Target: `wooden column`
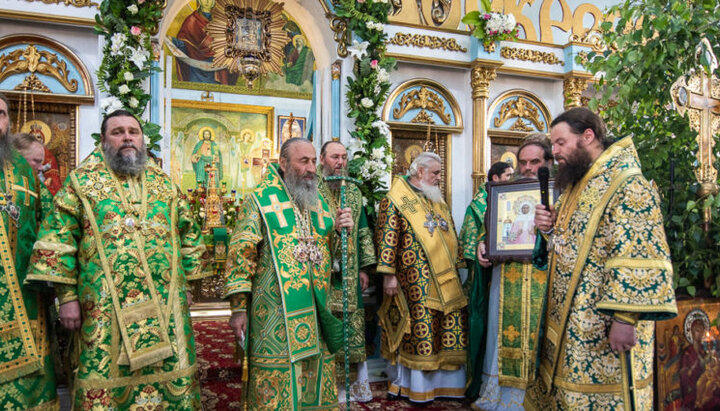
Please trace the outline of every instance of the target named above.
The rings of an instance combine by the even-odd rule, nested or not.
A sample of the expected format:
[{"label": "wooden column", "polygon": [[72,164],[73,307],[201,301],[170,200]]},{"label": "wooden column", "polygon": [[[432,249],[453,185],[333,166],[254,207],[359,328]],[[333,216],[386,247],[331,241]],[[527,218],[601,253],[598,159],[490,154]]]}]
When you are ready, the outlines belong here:
[{"label": "wooden column", "polygon": [[503,64],[495,61],[474,60],[471,72],[471,80],[473,104],[473,158],[472,167],[473,195],[484,182],[486,177],[485,152],[485,145],[488,137],[487,130],[487,115],[489,92],[489,86],[491,81],[495,79],[497,68]]}]

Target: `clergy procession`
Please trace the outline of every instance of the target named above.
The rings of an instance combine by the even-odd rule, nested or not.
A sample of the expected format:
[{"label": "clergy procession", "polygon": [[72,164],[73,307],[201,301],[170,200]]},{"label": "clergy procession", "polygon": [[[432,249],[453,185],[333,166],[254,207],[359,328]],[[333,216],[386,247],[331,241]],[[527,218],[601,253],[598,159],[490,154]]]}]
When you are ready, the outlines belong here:
[{"label": "clergy procession", "polygon": [[701,0],[540,0],[533,2],[506,0],[284,0],[7,0],[0,8],[0,373],[0,407],[4,410],[514,410],[720,410],[720,109],[720,3]]}]

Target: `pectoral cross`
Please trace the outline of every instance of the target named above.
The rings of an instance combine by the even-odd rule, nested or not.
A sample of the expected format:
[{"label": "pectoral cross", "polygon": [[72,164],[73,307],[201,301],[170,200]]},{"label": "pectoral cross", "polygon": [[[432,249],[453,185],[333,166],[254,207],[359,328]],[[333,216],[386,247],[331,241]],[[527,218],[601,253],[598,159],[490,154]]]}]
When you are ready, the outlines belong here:
[{"label": "pectoral cross", "polygon": [[[714,159],[713,150],[715,143],[713,136],[720,133],[720,79],[714,75],[708,76],[702,66],[686,75],[681,76],[671,87],[671,97],[678,113],[682,115],[688,114],[691,129],[697,132],[698,149],[696,156],[698,163],[695,173],[697,179],[701,186],[697,196],[701,198],[719,193],[717,181],[718,173],[714,166]],[[711,218],[711,208],[706,208],[704,214],[704,230],[708,231]],[[711,47],[707,47],[708,52],[712,53]]]},{"label": "pectoral cross", "polygon": [[284,202],[280,202],[276,194],[269,195],[269,197],[271,204],[267,206],[262,207],[261,210],[265,213],[274,213],[280,225],[280,228],[284,228],[288,226],[287,221],[284,215],[284,210],[292,209],[292,203],[288,201]]},{"label": "pectoral cross", "polygon": [[431,211],[426,214],[426,222],[423,224],[429,231],[431,238],[436,228],[438,224],[435,220],[433,215]]}]

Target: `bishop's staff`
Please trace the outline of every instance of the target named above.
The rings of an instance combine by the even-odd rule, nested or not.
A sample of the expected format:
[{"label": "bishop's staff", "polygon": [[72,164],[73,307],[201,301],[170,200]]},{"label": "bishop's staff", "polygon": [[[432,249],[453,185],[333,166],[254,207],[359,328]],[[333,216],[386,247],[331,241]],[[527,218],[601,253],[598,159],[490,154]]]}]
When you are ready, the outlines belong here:
[{"label": "bishop's staff", "polygon": [[[341,230],[341,268],[343,304],[343,337],[344,359],[346,409],[349,409],[350,405],[349,381],[350,377],[349,360],[348,327],[348,292],[347,275],[348,253],[348,232],[346,227]],[[346,176],[326,176],[325,179],[327,182],[341,180],[340,195],[339,209],[344,209],[346,204],[346,182],[348,181],[357,185],[363,184],[360,180]]]}]

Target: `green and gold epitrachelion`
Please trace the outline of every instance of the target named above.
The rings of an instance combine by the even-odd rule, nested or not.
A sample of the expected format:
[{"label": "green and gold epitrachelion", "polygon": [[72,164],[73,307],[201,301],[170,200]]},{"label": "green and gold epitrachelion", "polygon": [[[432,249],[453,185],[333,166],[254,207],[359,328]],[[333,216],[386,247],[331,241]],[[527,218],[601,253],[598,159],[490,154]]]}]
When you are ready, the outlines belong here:
[{"label": "green and gold epitrachelion", "polygon": [[38,226],[43,214],[44,205],[51,202],[50,194],[39,181],[23,157],[13,151],[11,159],[6,159],[0,179],[0,258],[1,262],[0,289],[0,366],[0,409],[26,409],[53,410],[59,408],[55,390],[54,371],[48,341],[47,310],[50,294],[41,292],[43,287],[34,288],[24,284],[27,267]]},{"label": "green and gold epitrachelion", "polygon": [[268,173],[252,195],[244,202],[230,243],[227,263],[225,297],[240,295],[251,299],[248,308],[249,328],[248,339],[249,378],[247,400],[250,409],[294,410],[301,409],[333,409],[337,407],[334,358],[325,346],[326,340],[337,336],[337,323],[328,322],[328,316],[335,321],[327,308],[330,283],[330,244],[334,221],[327,204],[318,195],[318,205],[314,211],[300,210],[291,199],[276,165],[271,165]]}]

